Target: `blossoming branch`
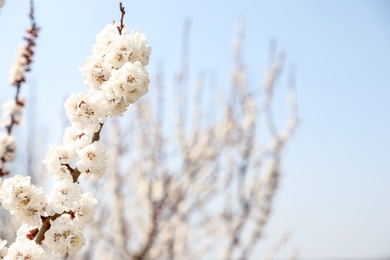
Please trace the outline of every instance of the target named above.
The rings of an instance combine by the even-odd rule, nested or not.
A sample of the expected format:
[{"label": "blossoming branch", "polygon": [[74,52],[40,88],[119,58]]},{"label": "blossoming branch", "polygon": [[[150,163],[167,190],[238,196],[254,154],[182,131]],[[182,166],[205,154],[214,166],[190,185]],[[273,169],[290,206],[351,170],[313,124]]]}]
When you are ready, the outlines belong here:
[{"label": "blossoming branch", "polygon": [[4,181],[0,190],[0,198],[3,202],[3,207],[23,223],[17,233],[16,241],[7,248],[4,243],[0,241],[0,256],[7,254],[4,259],[16,259],[20,256],[24,259],[45,259],[49,253],[70,254],[75,254],[82,248],[85,243],[83,228],[86,224],[92,221],[96,200],[91,192],[83,192],[79,184],[79,178],[89,181],[94,181],[100,179],[106,170],[108,157],[106,149],[100,139],[100,132],[107,118],[122,115],[130,105],[148,92],[149,76],[145,67],[148,63],[151,49],[147,42],[145,35],[134,30],[126,35],[126,27],[123,23],[124,9],[120,4],[122,15],[119,25],[114,22],[108,25],[98,34],[92,52],[80,69],[87,89],[87,93],[76,93],[71,95],[65,103],[66,114],[71,124],[65,131],[62,144],[55,144],[50,147],[43,162],[46,166],[47,171],[53,174],[55,182],[49,196],[44,196],[42,189],[30,184],[30,177],[15,176]]},{"label": "blossoming branch", "polygon": [[[5,170],[5,166],[6,162],[13,161],[15,149],[15,138],[12,134],[13,127],[21,123],[22,117],[22,109],[25,103],[24,99],[20,97],[20,92],[21,86],[26,80],[25,73],[31,70],[31,65],[39,29],[36,24],[34,14],[33,1],[30,1],[30,12],[29,16],[31,24],[30,28],[27,30],[27,34],[23,39],[27,42],[20,45],[16,53],[14,63],[10,71],[10,84],[16,88],[16,93],[14,98],[7,101],[2,105],[3,112],[1,116],[0,126],[5,128],[7,132],[0,132],[0,184],[1,182],[1,177],[9,174],[9,171]],[[0,8],[2,4],[0,1]]]}]

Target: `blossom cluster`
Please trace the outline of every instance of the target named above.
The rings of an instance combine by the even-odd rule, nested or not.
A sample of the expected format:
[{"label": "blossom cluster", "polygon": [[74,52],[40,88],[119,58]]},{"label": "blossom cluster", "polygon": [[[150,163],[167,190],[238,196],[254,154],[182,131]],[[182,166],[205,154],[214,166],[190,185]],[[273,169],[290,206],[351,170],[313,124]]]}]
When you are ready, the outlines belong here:
[{"label": "blossom cluster", "polygon": [[[76,253],[85,243],[81,229],[88,223],[92,221],[96,200],[90,192],[83,193],[78,184],[74,183],[68,179],[55,182],[53,191],[49,195],[45,197],[42,190],[30,184],[30,177],[17,176],[4,180],[0,190],[0,197],[2,201],[2,206],[6,209],[19,220],[23,222],[23,228],[24,232],[19,232],[18,238],[10,247],[8,251],[8,256],[12,255],[12,250],[17,251],[19,250],[22,255],[27,256],[22,252],[27,248],[41,247],[33,240],[36,236],[43,220],[46,219],[50,222],[51,227],[45,234],[44,244],[47,248],[56,253]],[[0,253],[5,250],[2,242],[3,249],[0,248]]]},{"label": "blossom cluster", "polygon": [[14,157],[15,145],[15,136],[11,135],[6,132],[0,132],[0,158],[1,156],[0,163],[0,172],[4,174],[0,174],[0,181],[2,175],[5,175],[5,171],[1,169],[5,168],[4,167],[4,164],[9,161],[12,161]]},{"label": "blossom cluster", "polygon": [[[5,102],[2,107],[3,111],[0,120],[0,126],[6,128],[6,133],[0,133],[0,178],[3,176],[8,174],[9,172],[5,170],[5,163],[13,161],[13,156],[15,149],[15,141],[12,132],[13,126],[22,123],[22,109],[25,103],[24,99],[20,98],[19,94],[22,82],[25,82],[25,73],[31,70],[31,65],[39,29],[35,24],[33,12],[31,12],[30,15],[32,26],[27,30],[27,34],[24,38],[25,42],[18,49],[15,56],[15,59],[10,71],[10,82],[16,89],[16,97]],[[0,1],[0,9],[4,2]]]},{"label": "blossom cluster", "polygon": [[15,62],[14,62],[12,67],[11,67],[9,80],[11,84],[15,85],[18,81],[19,82],[26,80],[24,74],[26,66],[28,66],[29,62],[29,58],[28,60],[29,55],[31,55],[31,49],[26,44],[22,44],[18,49],[15,56]]},{"label": "blossom cluster", "polygon": [[144,35],[134,30],[129,34],[125,34],[126,28],[122,23],[119,31],[116,22],[106,26],[97,36],[97,41],[93,48],[92,52],[80,69],[88,92],[72,94],[65,103],[66,114],[71,124],[65,131],[62,144],[55,144],[50,147],[43,161],[48,172],[53,174],[55,182],[49,195],[45,196],[42,189],[30,184],[30,177],[15,176],[3,181],[0,190],[0,197],[3,207],[23,223],[16,240],[7,250],[4,241],[0,241],[0,256],[7,254],[4,259],[19,259],[15,255],[22,256],[26,259],[44,259],[48,251],[62,254],[66,253],[73,254],[77,253],[86,242],[82,230],[85,225],[92,221],[96,200],[90,192],[83,192],[78,182],[80,177],[86,180],[94,181],[101,178],[107,168],[107,155],[105,147],[99,139],[101,129],[107,117],[120,116],[125,112],[128,106],[148,92],[149,76],[145,67],[148,63],[151,50]]},{"label": "blossom cluster", "polygon": [[21,123],[22,119],[22,109],[21,109],[24,105],[24,101],[18,98],[18,100],[12,99],[5,102],[2,106],[3,112],[0,119],[0,127],[3,127],[7,130],[4,132],[0,132],[0,177],[8,174],[5,170],[5,164],[8,162],[13,161],[14,157],[14,152],[16,148],[15,142],[15,138],[11,132],[13,125]]}]

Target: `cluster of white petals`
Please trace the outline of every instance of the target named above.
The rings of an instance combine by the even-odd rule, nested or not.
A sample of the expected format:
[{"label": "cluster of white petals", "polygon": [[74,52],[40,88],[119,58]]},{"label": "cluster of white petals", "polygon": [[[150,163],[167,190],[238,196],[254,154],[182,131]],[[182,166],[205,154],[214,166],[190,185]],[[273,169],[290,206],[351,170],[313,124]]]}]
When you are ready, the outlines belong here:
[{"label": "cluster of white petals", "polygon": [[77,169],[81,172],[81,176],[85,179],[92,180],[96,180],[100,178],[104,173],[107,167],[107,159],[106,150],[104,146],[101,141],[96,141],[82,149],[78,153],[80,160],[77,164]]},{"label": "cluster of white petals", "polygon": [[77,183],[73,183],[72,179],[63,179],[63,180],[55,182],[53,189],[48,198],[48,202],[54,212],[60,214],[66,211],[70,211],[72,207],[74,202],[80,200],[81,198],[82,191],[80,187]]},{"label": "cluster of white petals", "polygon": [[45,259],[45,253],[42,247],[33,240],[36,234],[32,235],[31,232],[38,229],[42,222],[41,217],[47,217],[54,216],[52,221],[50,218],[51,228],[46,232],[44,242],[46,249],[55,253],[68,253],[73,254],[79,251],[85,243],[82,228],[88,223],[92,221],[95,210],[96,200],[90,192],[83,193],[80,186],[69,179],[64,179],[60,181],[56,181],[53,189],[49,196],[44,197],[42,190],[30,184],[30,177],[14,176],[3,181],[0,191],[0,201],[2,201],[2,206],[18,219],[24,223],[18,231],[16,240],[7,250],[5,241],[0,240],[0,260],[4,256],[11,257],[3,259],[20,259],[15,256],[24,256],[21,259]]},{"label": "cluster of white petals", "polygon": [[3,103],[2,107],[3,111],[1,118],[0,124],[2,127],[6,127],[12,123],[11,120],[15,121],[13,122],[17,124],[21,123],[22,115],[22,108],[24,101],[20,100],[18,104],[15,100],[14,98]]},{"label": "cluster of white petals", "polygon": [[81,129],[87,128],[93,132],[97,132],[100,128],[100,123],[105,123],[105,118],[97,101],[95,96],[90,94],[84,93],[77,93],[70,96],[65,103],[65,108],[68,118],[74,127]]},{"label": "cluster of white petals", "polygon": [[28,239],[24,239],[24,240],[17,241],[11,244],[8,250],[7,254],[4,259],[7,260],[24,259],[28,259],[41,260],[46,259],[46,254],[43,248],[37,244],[35,242]]},{"label": "cluster of white petals", "polygon": [[21,44],[18,49],[15,55],[15,60],[10,70],[10,76],[9,80],[11,84],[14,84],[19,81],[24,81],[24,76],[25,68],[28,63],[28,59],[27,58],[29,54],[28,45],[24,44]]},{"label": "cluster of white petals", "polygon": [[[13,161],[15,148],[15,137],[12,135],[7,134],[9,133],[4,132],[0,132],[0,158],[3,158],[5,163],[6,162],[9,161]],[[0,160],[0,169],[3,168],[3,162],[4,161]]]},{"label": "cluster of white petals", "polygon": [[91,137],[90,132],[86,129],[79,129],[71,126],[65,129],[65,133],[63,137],[63,144],[69,144],[73,147],[76,152],[81,149],[82,149],[88,145],[91,141]]},{"label": "cluster of white petals", "polygon": [[46,166],[47,171],[53,174],[56,180],[61,180],[65,178],[71,178],[70,171],[68,166],[72,161],[76,160],[77,153],[75,155],[72,145],[68,144],[64,144],[60,145],[55,144],[51,145],[45,156],[43,162]]},{"label": "cluster of white petals", "polygon": [[39,260],[43,259],[47,259],[45,251],[42,247],[29,238],[29,235],[37,229],[36,227],[25,224],[22,224],[20,228],[18,229],[17,234],[16,241],[10,245],[4,258],[5,260],[24,259],[35,259]]},{"label": "cluster of white petals", "polygon": [[74,223],[76,223],[81,227],[85,226],[86,224],[91,222],[93,220],[93,216],[95,212],[95,206],[97,202],[96,198],[92,195],[93,194],[88,192],[82,194],[81,199],[75,202],[74,203],[72,207],[72,212],[74,216]]},{"label": "cluster of white petals", "polygon": [[[95,181],[101,178],[107,167],[107,156],[106,149],[99,139],[100,131],[107,117],[122,115],[126,111],[128,106],[148,92],[149,77],[145,67],[148,63],[151,50],[144,35],[136,31],[132,31],[129,35],[125,35],[125,28],[119,33],[117,25],[113,23],[105,27],[97,36],[97,42],[93,47],[92,55],[88,58],[80,69],[88,92],[72,94],[65,103],[66,114],[72,125],[65,130],[62,144],[51,145],[43,161],[48,172],[53,174],[55,183],[49,195],[45,197],[42,190],[30,184],[30,177],[15,176],[0,182],[0,201],[3,207],[8,210],[19,220],[24,223],[18,232],[16,241],[7,248],[6,241],[0,240],[0,259],[30,259],[46,259],[45,250],[58,254],[75,254],[86,244],[82,228],[92,221],[97,201],[91,193],[84,193],[78,182],[79,177],[86,180]],[[0,154],[5,154],[13,150],[14,138],[0,132]],[[13,120],[20,120],[20,106],[14,102],[8,102],[3,109],[9,115],[13,114]],[[13,69],[12,80],[21,81],[23,74],[21,67],[25,66],[25,62],[21,57]],[[45,234],[39,231],[46,225]],[[20,56],[24,49],[20,49]]]},{"label": "cluster of white petals", "polygon": [[15,139],[13,135],[8,130],[11,129],[13,124],[20,124],[22,119],[22,107],[24,104],[24,100],[19,100],[17,103],[14,98],[3,103],[2,108],[3,111],[0,120],[0,126],[5,127],[8,131],[0,132],[0,177],[5,171],[3,170],[6,162],[13,161],[14,157],[14,152],[16,147],[15,143]]},{"label": "cluster of white petals", "polygon": [[129,35],[125,34],[126,28],[119,34],[117,24],[113,23],[106,26],[97,36],[97,41],[93,48],[92,53],[80,69],[87,89],[87,93],[76,93],[71,95],[65,103],[65,110],[72,126],[66,129],[62,145],[53,145],[48,151],[44,160],[47,170],[55,175],[57,179],[67,178],[73,166],[81,173],[81,177],[88,180],[98,180],[106,170],[107,164],[106,150],[101,142],[92,139],[94,134],[99,132],[108,116],[120,116],[126,111],[127,107],[148,92],[149,76],[145,67],[148,63],[151,50],[144,35],[134,30]]},{"label": "cluster of white petals", "polygon": [[83,233],[77,224],[73,221],[69,215],[65,214],[51,222],[51,228],[46,232],[45,236],[44,245],[52,251],[56,253],[60,253],[62,254],[66,253],[73,254],[77,253],[82,247],[85,243],[85,239]]},{"label": "cluster of white petals", "polygon": [[47,202],[42,190],[33,185],[30,184],[30,177],[15,176],[15,177],[4,180],[1,187],[0,192],[0,199],[2,202],[2,206],[6,209],[19,220],[26,224],[39,226],[41,222],[40,216],[44,214]]},{"label": "cluster of white petals", "polygon": [[[148,91],[149,80],[149,76],[145,68],[149,61],[151,49],[147,42],[145,35],[134,30],[130,34],[126,35],[126,28],[123,28],[121,36],[118,32],[117,24],[113,23],[106,26],[97,36],[97,41],[93,48],[92,55],[88,57],[84,64],[80,69],[83,75],[84,83],[88,90],[88,94],[84,95],[86,106],[93,108],[93,105],[89,102],[95,102],[98,107],[94,110],[95,114],[91,116],[86,109],[84,116],[80,116],[81,120],[85,117],[91,117],[102,122],[106,116],[113,116],[122,115],[130,104],[136,101]],[[73,109],[68,107],[67,111]]]}]

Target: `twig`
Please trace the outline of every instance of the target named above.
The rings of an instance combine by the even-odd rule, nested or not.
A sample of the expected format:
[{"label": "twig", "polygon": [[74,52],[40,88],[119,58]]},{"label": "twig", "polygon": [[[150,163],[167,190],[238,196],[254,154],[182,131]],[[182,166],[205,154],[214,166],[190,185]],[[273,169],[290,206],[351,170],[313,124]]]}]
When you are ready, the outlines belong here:
[{"label": "twig", "polygon": [[124,25],[123,21],[125,13],[125,9],[122,4],[122,2],[120,2],[119,6],[121,13],[120,25],[117,26],[117,28],[119,32],[120,35],[122,35],[122,31],[124,27]]},{"label": "twig", "polygon": [[101,123],[100,126],[100,130],[99,128],[98,132],[95,132],[92,138],[92,142],[99,141],[100,139],[100,135],[102,128],[104,124]]},{"label": "twig", "polygon": [[36,237],[35,242],[38,244],[42,244],[42,242],[45,238],[45,233],[50,229],[51,225],[50,220],[54,220],[53,221],[59,217],[63,214],[67,213],[69,212],[65,212],[61,214],[56,214],[52,216],[42,217],[41,216],[42,222],[42,224],[38,233]]}]

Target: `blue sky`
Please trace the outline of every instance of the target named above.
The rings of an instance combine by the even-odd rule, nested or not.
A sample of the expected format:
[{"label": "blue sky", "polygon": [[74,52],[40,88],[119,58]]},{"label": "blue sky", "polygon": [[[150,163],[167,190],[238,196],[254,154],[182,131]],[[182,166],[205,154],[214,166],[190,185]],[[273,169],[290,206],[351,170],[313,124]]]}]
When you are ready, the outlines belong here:
[{"label": "blue sky", "polygon": [[[271,39],[276,39],[279,46],[288,53],[287,66],[295,66],[301,124],[293,141],[287,151],[281,188],[277,198],[276,208],[267,233],[268,240],[275,241],[285,230],[291,230],[293,234],[286,249],[298,247],[303,259],[390,257],[390,101],[390,3],[386,1],[246,1],[217,0],[179,1],[175,0],[159,1],[144,0],[140,1],[123,1],[127,11],[125,22],[130,26],[146,34],[153,49],[149,70],[153,75],[159,64],[164,63],[164,73],[168,84],[180,64],[181,31],[186,18],[191,18],[190,53],[190,79],[194,79],[200,70],[217,72],[219,82],[226,83],[231,65],[231,43],[234,36],[234,24],[240,18],[245,22],[245,59],[249,69],[249,81],[254,85],[259,84],[264,75],[268,46]],[[51,1],[35,0],[37,21],[42,28],[32,72],[29,76],[36,84],[40,115],[38,122],[48,128],[61,129],[62,102],[71,92],[84,91],[81,77],[78,68],[89,54],[96,35],[106,23],[119,18],[117,2],[105,0],[97,1]],[[8,0],[0,12],[0,103],[14,94],[7,81],[9,69],[17,46],[28,22],[26,15],[28,11],[27,1]],[[47,140],[58,142],[62,133],[58,130],[49,134]],[[157,93],[151,89],[149,95]]]}]

